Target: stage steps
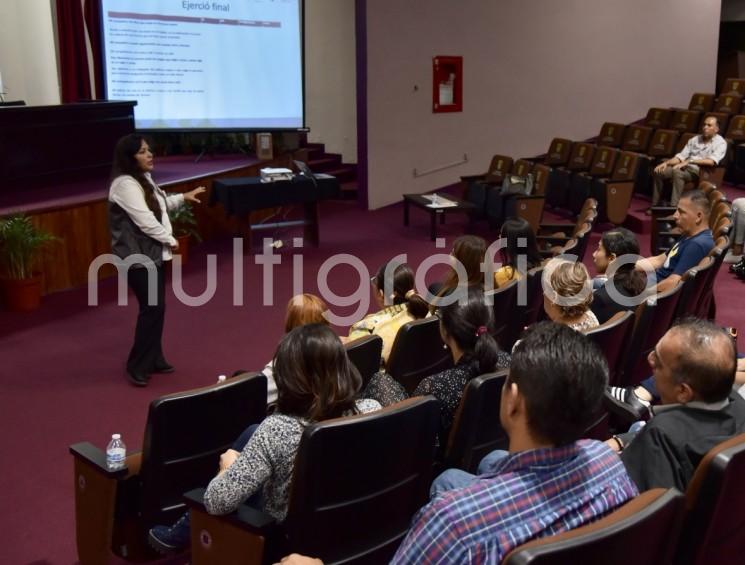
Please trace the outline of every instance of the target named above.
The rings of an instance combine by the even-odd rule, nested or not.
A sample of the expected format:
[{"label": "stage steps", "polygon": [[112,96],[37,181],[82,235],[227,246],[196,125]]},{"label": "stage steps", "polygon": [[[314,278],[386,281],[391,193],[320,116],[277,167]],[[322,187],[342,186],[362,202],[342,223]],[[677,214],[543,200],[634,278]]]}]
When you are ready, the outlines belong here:
[{"label": "stage steps", "polygon": [[357,199],[357,165],[344,163],[340,154],[332,153],[327,153],[325,149],[325,144],[321,143],[308,143],[305,148],[308,150],[308,165],[313,172],[330,174],[336,177],[339,181],[341,188],[341,199]]}]

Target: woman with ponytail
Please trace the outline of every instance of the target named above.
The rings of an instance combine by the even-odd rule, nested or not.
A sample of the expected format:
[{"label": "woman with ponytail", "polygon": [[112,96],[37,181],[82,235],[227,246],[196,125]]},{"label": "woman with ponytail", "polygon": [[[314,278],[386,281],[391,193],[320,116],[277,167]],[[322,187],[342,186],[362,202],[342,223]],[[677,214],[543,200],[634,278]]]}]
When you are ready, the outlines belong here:
[{"label": "woman with ponytail", "polygon": [[510,356],[501,350],[491,333],[493,322],[493,308],[485,303],[483,291],[471,288],[468,294],[468,299],[463,305],[458,301],[438,309],[436,313],[440,321],[440,331],[443,341],[452,354],[454,367],[423,379],[414,391],[413,396],[432,395],[441,403],[441,422],[440,445],[445,445],[457,409],[466,385],[474,377],[509,367]]},{"label": "woman with ponytail", "polygon": [[[166,373],[174,370],[163,355],[161,341],[164,322],[165,304],[164,262],[172,259],[172,252],[178,248],[177,240],[173,237],[172,228],[167,211],[179,207],[186,201],[199,202],[197,196],[205,191],[203,186],[185,193],[168,195],[154,183],[150,174],[153,168],[153,155],[147,142],[140,134],[130,134],[117,141],[112,168],[109,195],[109,220],[112,237],[112,252],[125,262],[128,284],[138,300],[139,312],[135,332],[134,343],[130,351],[126,366],[128,378],[135,386],[147,386],[150,373]],[[154,304],[149,304],[148,291],[151,284],[157,291]]]},{"label": "woman with ponytail", "polygon": [[[406,264],[401,264],[393,269],[389,269],[390,261],[380,267],[376,275],[370,279],[376,300],[381,309],[376,313],[368,315],[360,321],[351,326],[347,340],[351,340],[372,334],[379,335],[383,340],[382,360],[384,364],[387,360],[399,329],[408,322],[426,317],[429,311],[429,304],[416,292],[414,281],[414,271]],[[390,305],[386,306],[386,269],[393,272],[388,272],[388,283],[390,290],[389,301]]]}]

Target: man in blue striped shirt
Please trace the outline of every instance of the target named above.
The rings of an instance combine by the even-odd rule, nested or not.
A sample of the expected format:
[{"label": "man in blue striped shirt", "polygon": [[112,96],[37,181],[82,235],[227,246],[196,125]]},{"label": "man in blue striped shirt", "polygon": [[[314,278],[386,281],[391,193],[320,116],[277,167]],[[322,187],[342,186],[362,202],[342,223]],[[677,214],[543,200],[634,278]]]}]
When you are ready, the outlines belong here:
[{"label": "man in blue striped shirt", "polygon": [[509,452],[491,454],[484,459],[476,476],[456,470],[448,470],[434,482],[434,499],[418,513],[407,536],[391,561],[396,564],[409,563],[499,563],[515,547],[535,538],[564,532],[600,518],[639,493],[617,455],[601,441],[578,440],[600,406],[607,379],[607,365],[602,354],[587,337],[565,326],[546,322],[532,326],[514,349],[508,378],[503,388],[500,410],[501,422],[509,437]]}]

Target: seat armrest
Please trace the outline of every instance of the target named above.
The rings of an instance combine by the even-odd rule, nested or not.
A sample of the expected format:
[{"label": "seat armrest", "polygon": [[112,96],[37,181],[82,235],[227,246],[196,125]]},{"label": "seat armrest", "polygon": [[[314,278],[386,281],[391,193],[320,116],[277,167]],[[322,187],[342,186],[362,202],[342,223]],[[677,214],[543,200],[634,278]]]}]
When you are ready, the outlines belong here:
[{"label": "seat armrest", "polygon": [[[237,510],[230,514],[219,516],[214,516],[215,519],[224,520],[256,533],[265,534],[271,531],[276,525],[275,519],[263,512],[245,504],[241,504]],[[200,511],[208,515],[204,502],[204,494],[207,489],[201,488],[190,490],[184,494],[184,499],[187,505],[190,509]]]},{"label": "seat armrest", "polygon": [[109,470],[106,461],[106,456],[105,452],[89,442],[82,442],[69,446],[69,452],[76,458],[78,458],[88,463],[92,466],[99,472],[104,475],[111,478],[121,479],[128,475],[130,469],[126,465],[120,469],[114,470]]},{"label": "seat armrest", "polygon": [[652,206],[650,209],[654,216],[660,216],[667,215],[671,216],[676,212],[676,207],[668,206]]},{"label": "seat armrest", "polygon": [[538,230],[551,229],[559,229],[557,230],[565,229],[569,229],[573,231],[576,225],[575,223],[541,223]]},{"label": "seat armrest", "polygon": [[570,236],[546,235],[538,235],[536,237],[539,247],[541,243],[548,243],[552,245],[562,245],[574,238]]}]

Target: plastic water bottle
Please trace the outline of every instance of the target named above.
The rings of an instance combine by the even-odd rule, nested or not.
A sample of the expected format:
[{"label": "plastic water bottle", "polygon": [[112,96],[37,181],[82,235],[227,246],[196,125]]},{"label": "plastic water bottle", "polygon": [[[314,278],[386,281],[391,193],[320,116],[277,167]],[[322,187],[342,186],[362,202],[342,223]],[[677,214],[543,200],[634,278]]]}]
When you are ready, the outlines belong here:
[{"label": "plastic water bottle", "polygon": [[108,470],[115,470],[122,469],[125,465],[126,451],[126,447],[121,438],[120,434],[113,434],[109,443],[106,449],[106,459]]},{"label": "plastic water bottle", "polygon": [[222,374],[218,376],[218,381],[217,379],[218,384],[224,383],[226,381],[227,377],[226,375]]}]

